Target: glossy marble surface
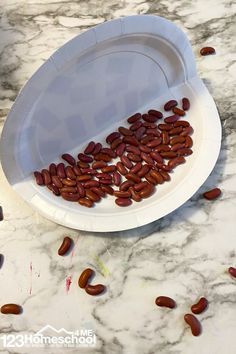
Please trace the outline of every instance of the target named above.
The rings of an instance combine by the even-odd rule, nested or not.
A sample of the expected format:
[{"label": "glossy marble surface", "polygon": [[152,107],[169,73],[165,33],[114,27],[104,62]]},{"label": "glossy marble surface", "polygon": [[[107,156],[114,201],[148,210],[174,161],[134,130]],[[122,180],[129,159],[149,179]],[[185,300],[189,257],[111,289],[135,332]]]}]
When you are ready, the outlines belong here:
[{"label": "glossy marble surface", "polygon": [[[216,102],[223,126],[222,149],[214,171],[202,187],[185,205],[166,217],[143,227],[123,232],[100,234],[70,230],[55,224],[41,217],[20,199],[10,187],[1,170],[0,175],[0,204],[3,208],[4,220],[0,222],[0,253],[5,256],[0,272],[1,285],[0,304],[12,302],[21,304],[24,312],[19,316],[8,316],[1,314],[0,334],[13,333],[34,333],[48,324],[58,329],[63,327],[69,331],[84,328],[92,328],[97,336],[97,344],[95,348],[80,349],[82,353],[169,354],[234,354],[236,350],[234,338],[236,309],[236,280],[228,276],[227,267],[236,265],[235,213],[236,209],[235,107],[235,45],[232,39],[235,35],[235,5],[230,1],[186,1],[182,0],[172,3],[168,1],[113,0],[89,1],[70,1],[2,0],[0,10],[0,124],[1,130],[6,116],[21,88],[39,66],[59,47],[79,33],[95,25],[111,19],[133,14],[156,14],[172,20],[186,32],[191,42],[196,58],[198,71]],[[77,286],[78,275],[87,266],[94,268],[98,274],[94,280],[107,285],[107,293],[96,298],[89,296]],[[202,325],[202,335],[194,338],[182,317],[190,311],[190,307],[200,296],[207,296],[210,308],[198,317]],[[39,348],[1,348],[0,353],[66,353],[78,353],[76,348],[43,350]],[[58,257],[57,250],[65,234],[74,239],[74,251],[65,257]],[[159,294],[174,297],[178,306],[173,310],[155,307],[155,299]],[[222,190],[222,196],[213,203],[202,199],[202,192],[218,185]],[[204,45],[213,45],[217,55],[200,58],[199,51]],[[68,288],[69,276],[73,282]]]}]

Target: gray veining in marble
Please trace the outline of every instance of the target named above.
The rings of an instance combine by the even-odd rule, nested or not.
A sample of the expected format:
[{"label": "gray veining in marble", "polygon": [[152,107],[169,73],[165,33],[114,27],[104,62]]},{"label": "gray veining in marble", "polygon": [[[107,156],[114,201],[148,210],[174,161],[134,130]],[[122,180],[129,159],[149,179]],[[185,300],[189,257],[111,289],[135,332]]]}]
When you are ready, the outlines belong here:
[{"label": "gray veining in marble", "polygon": [[[198,71],[216,102],[223,126],[223,138],[220,156],[212,174],[201,188],[185,205],[166,217],[150,224],[130,231],[100,234],[70,230],[46,220],[35,212],[19,198],[9,186],[1,169],[0,178],[0,203],[3,207],[5,220],[0,223],[0,251],[4,256],[4,262],[0,270],[1,283],[0,304],[15,302],[22,304],[24,311],[20,316],[1,316],[0,333],[32,333],[49,324],[57,328],[63,327],[71,331],[87,326],[95,331],[98,345],[92,349],[81,349],[80,353],[103,354],[196,354],[234,354],[236,350],[234,337],[236,328],[236,281],[227,274],[227,267],[236,264],[236,224],[235,217],[236,205],[235,104],[235,12],[236,6],[231,0],[184,0],[174,1],[110,0],[72,1],[0,0],[0,129],[20,89],[40,65],[59,47],[79,33],[95,25],[111,19],[133,14],[156,14],[170,19],[184,30],[191,42],[196,58]],[[194,338],[183,320],[183,315],[190,311],[190,306],[199,296],[206,296],[210,302],[209,309],[199,316],[203,327],[202,336]],[[80,273],[87,265],[97,270],[96,281],[108,285],[107,293],[97,298],[90,297],[78,288],[77,280]],[[57,249],[64,235],[69,235],[76,241],[73,253],[61,259],[57,254]],[[176,299],[178,306],[175,310],[158,309],[155,305],[155,298],[160,294],[166,294]],[[222,197],[213,203],[201,199],[202,192],[216,185],[223,190]],[[0,342],[0,353],[41,353],[41,349],[19,348],[2,348]],[[204,44],[216,47],[216,55],[209,57],[200,57],[199,50]],[[46,353],[78,353],[76,349],[55,349],[48,349]],[[66,278],[73,277],[70,291],[66,290]]]}]

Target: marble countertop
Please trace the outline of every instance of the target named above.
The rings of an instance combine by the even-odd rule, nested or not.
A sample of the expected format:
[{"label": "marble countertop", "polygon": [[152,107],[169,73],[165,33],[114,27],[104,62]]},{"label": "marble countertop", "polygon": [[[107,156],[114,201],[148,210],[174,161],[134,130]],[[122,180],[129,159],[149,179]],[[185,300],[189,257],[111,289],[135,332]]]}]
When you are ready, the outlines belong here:
[{"label": "marble countertop", "polygon": [[[6,0],[0,10],[0,129],[20,89],[40,65],[59,47],[79,33],[95,25],[111,19],[133,14],[155,14],[168,18],[181,27],[189,37],[196,57],[198,71],[216,102],[223,126],[222,149],[217,163],[211,175],[195,195],[178,210],[155,222],[129,231],[98,234],[67,229],[43,218],[20,199],[10,187],[0,169],[0,204],[3,208],[4,220],[0,222],[0,253],[5,256],[0,272],[1,286],[0,303],[19,303],[23,308],[23,313],[18,316],[0,314],[0,335],[35,333],[48,324],[54,327],[73,331],[85,328],[94,330],[98,342],[94,348],[81,349],[71,348],[65,349],[55,348],[44,350],[40,348],[4,348],[0,339],[0,353],[56,353],[157,354],[236,354],[236,345],[234,338],[236,327],[236,281],[227,274],[228,267],[236,265],[236,221],[235,217],[236,203],[235,110],[235,44],[233,40],[235,36],[235,6],[230,0],[204,1],[148,1],[136,0],[66,1]],[[91,297],[77,287],[79,273],[88,265],[96,270],[96,281],[108,285],[107,293],[98,297]],[[194,338],[182,317],[189,312],[190,306],[201,296],[208,297],[209,309],[199,316],[202,325],[202,335]],[[160,309],[155,306],[155,298],[162,293],[176,299],[178,305],[175,310]],[[74,251],[65,257],[58,257],[57,250],[65,234],[74,239]],[[202,193],[213,186],[219,186],[223,193],[218,200],[211,202],[202,199]],[[216,55],[209,57],[199,57],[199,49],[207,44],[216,48]]]}]

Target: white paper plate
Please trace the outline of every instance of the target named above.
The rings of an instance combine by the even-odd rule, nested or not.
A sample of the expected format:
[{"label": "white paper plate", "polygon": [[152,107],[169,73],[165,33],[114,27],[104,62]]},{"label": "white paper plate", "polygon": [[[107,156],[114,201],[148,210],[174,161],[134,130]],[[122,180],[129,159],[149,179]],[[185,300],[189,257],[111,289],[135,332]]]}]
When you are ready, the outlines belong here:
[{"label": "white paper plate", "polygon": [[[164,216],[177,208],[190,198],[207,178],[214,166],[219,153],[221,140],[221,126],[215,103],[203,83],[197,75],[194,58],[190,44],[184,33],[171,22],[161,17],[145,16],[132,16],[104,23],[74,38],[53,54],[30,79],[20,93],[7,118],[1,138],[1,158],[3,169],[10,184],[21,196],[44,216],[60,224],[77,229],[95,231],[114,231],[132,228],[143,225]],[[104,137],[119,126],[125,123],[127,117],[138,111],[143,112],[151,108],[161,109],[166,101],[172,98],[179,100],[185,95],[191,102],[191,108],[187,116],[193,127],[194,153],[187,158],[187,163],[175,169],[170,182],[157,187],[156,193],[150,198],[139,203],[133,203],[129,208],[119,208],[114,202],[114,198],[110,196],[97,204],[95,208],[87,209],[75,203],[68,202],[51,194],[47,189],[37,186],[32,177],[32,172],[47,166],[52,161],[57,162],[61,153],[70,152],[75,155],[85,147],[88,141],[93,140],[104,142]]]}]

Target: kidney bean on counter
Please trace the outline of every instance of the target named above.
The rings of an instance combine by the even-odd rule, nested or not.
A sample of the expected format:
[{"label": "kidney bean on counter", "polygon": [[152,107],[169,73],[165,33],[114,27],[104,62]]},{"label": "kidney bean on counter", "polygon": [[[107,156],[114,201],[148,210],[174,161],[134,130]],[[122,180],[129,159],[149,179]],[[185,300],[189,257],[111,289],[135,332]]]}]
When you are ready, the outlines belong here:
[{"label": "kidney bean on counter", "polygon": [[192,333],[195,336],[197,336],[201,334],[201,325],[199,321],[194,315],[190,314],[185,314],[184,317],[185,322],[190,326]]},{"label": "kidney bean on counter", "polygon": [[184,97],[183,99],[182,97],[182,109],[185,111],[189,110],[190,106],[190,102],[188,98]]},{"label": "kidney bean on counter", "polygon": [[155,188],[152,184],[148,183],[149,184],[142,189],[141,190],[139,193],[139,195],[143,198],[147,198],[151,196],[154,192]]},{"label": "kidney bean on counter", "polygon": [[[70,166],[66,166],[65,170],[66,174],[66,177],[70,179],[74,180],[76,179],[76,175],[73,168]],[[75,167],[77,167],[76,165]],[[55,177],[57,177],[56,175]],[[84,171],[83,172],[84,174]],[[53,179],[53,176],[52,177]]]},{"label": "kidney bean on counter", "polygon": [[165,296],[160,296],[156,298],[155,302],[157,306],[163,307],[167,307],[172,309],[176,307],[176,303],[172,298]]},{"label": "kidney bean on counter", "polygon": [[60,196],[60,192],[59,188],[52,184],[48,185],[47,184],[47,188],[52,191],[54,195],[59,196]]},{"label": "kidney bean on counter", "polygon": [[120,174],[118,173],[120,172],[115,171],[112,176],[114,185],[119,186],[120,186],[122,178]]},{"label": "kidney bean on counter", "polygon": [[90,141],[84,151],[84,154],[92,154],[95,148],[95,144],[96,145],[94,141]]},{"label": "kidney bean on counter", "polygon": [[73,243],[72,239],[70,237],[66,236],[67,237],[64,237],[63,241],[59,249],[58,250],[58,255],[62,256],[66,254],[69,250],[71,247]]},{"label": "kidney bean on counter", "polygon": [[203,56],[205,56],[215,54],[215,49],[213,47],[207,46],[208,47],[204,47],[200,50],[200,54]]},{"label": "kidney bean on counter", "polygon": [[66,178],[65,166],[64,163],[59,163],[57,166],[57,176],[60,178]]},{"label": "kidney bean on counter", "polygon": [[134,190],[134,187],[130,187],[129,190],[131,194],[131,199],[132,199],[136,202],[140,202],[142,199],[140,195]]},{"label": "kidney bean on counter", "polygon": [[88,208],[90,208],[94,206],[94,202],[90,199],[88,198],[83,197],[79,198],[78,202],[79,204]]},{"label": "kidney bean on counter", "polygon": [[1,307],[1,313],[4,314],[13,314],[17,315],[21,313],[23,312],[21,311],[23,311],[21,306],[17,304],[9,303],[10,304],[6,304],[2,306]]},{"label": "kidney bean on counter", "polygon": [[63,159],[71,165],[73,166],[77,163],[76,162],[73,156],[67,153],[65,154],[64,154],[60,157]]},{"label": "kidney bean on counter", "polygon": [[130,198],[131,194],[129,190],[125,190],[127,191],[114,191],[113,195],[116,197],[121,198]]},{"label": "kidney bean on counter", "polygon": [[136,131],[138,129],[143,126],[143,123],[141,121],[137,121],[131,125],[129,129],[132,131]]},{"label": "kidney bean on counter", "polygon": [[34,171],[34,175],[36,183],[41,186],[45,185],[43,176],[42,175],[39,171]]},{"label": "kidney bean on counter", "polygon": [[106,196],[105,192],[100,188],[102,187],[92,187],[90,188],[92,192],[96,193],[97,195],[101,197],[101,198]]},{"label": "kidney bean on counter", "polygon": [[195,314],[199,314],[203,312],[208,306],[208,301],[205,297],[201,297],[197,303],[191,306],[191,311]]},{"label": "kidney bean on counter", "polygon": [[106,288],[104,285],[100,284],[95,285],[87,284],[85,287],[85,291],[90,295],[94,296],[99,295],[105,292]]},{"label": "kidney bean on counter", "polygon": [[134,115],[130,116],[127,120],[127,122],[131,124],[139,120],[139,118],[140,120],[142,116],[141,113],[135,113]]},{"label": "kidney bean on counter", "polygon": [[229,267],[228,270],[229,274],[233,277],[236,278],[236,268],[232,267]]},{"label": "kidney bean on counter", "polygon": [[43,179],[45,185],[47,185],[51,184],[51,176],[48,170],[47,169],[43,169],[41,172]]},{"label": "kidney bean on counter", "polygon": [[119,187],[120,191],[126,191],[132,186],[135,184],[134,182],[130,180],[125,180],[127,181],[122,182]]},{"label": "kidney bean on counter", "polygon": [[178,104],[176,100],[169,100],[169,101],[165,103],[164,108],[165,111],[169,111],[174,107],[178,105],[176,104]]},{"label": "kidney bean on counter", "polygon": [[179,116],[184,116],[185,115],[185,111],[177,107],[174,107],[172,110],[172,112]]},{"label": "kidney bean on counter", "polygon": [[154,109],[152,109],[148,111],[148,114],[154,116],[155,116],[159,119],[163,118],[163,116],[162,112],[158,111]]},{"label": "kidney bean on counter", "polygon": [[209,200],[213,200],[217,198],[221,195],[221,190],[219,188],[216,188],[212,189],[204,193],[203,192],[203,196],[204,198]]},{"label": "kidney bean on counter", "polygon": [[120,198],[115,199],[115,203],[119,206],[121,207],[125,207],[130,205],[132,204],[132,200],[129,198],[124,198],[118,197]]},{"label": "kidney bean on counter", "polygon": [[100,143],[96,143],[94,148],[91,154],[94,156],[100,153],[100,152],[102,148],[102,144]]},{"label": "kidney bean on counter", "polygon": [[94,270],[93,270],[89,268],[88,268],[84,270],[81,274],[78,281],[78,284],[80,288],[85,288],[88,284],[89,281],[95,274]]},{"label": "kidney bean on counter", "polygon": [[49,166],[49,172],[51,176],[56,176],[57,174],[57,168],[55,163],[51,163]]},{"label": "kidney bean on counter", "polygon": [[168,162],[168,167],[170,167],[172,169],[176,167],[181,164],[185,163],[186,160],[185,159],[183,156],[179,156],[175,158],[174,158],[169,161]]},{"label": "kidney bean on counter", "polygon": [[120,143],[122,144],[119,144],[117,148],[116,147],[115,151],[117,155],[117,156],[121,157],[122,156],[126,149],[126,144],[124,143]]}]

